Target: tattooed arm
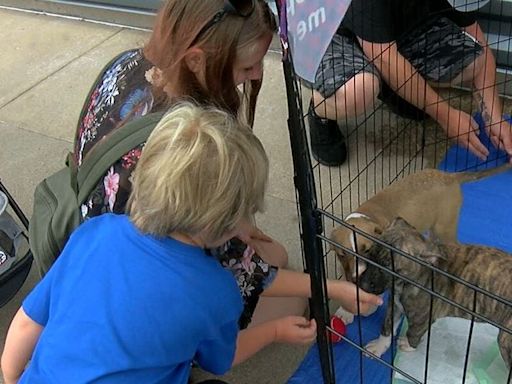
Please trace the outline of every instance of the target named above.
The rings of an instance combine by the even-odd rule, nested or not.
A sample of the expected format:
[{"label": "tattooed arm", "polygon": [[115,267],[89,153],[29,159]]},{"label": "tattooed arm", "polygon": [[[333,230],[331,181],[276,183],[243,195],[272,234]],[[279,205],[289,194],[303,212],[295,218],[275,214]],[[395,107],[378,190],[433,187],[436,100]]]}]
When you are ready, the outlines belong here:
[{"label": "tattooed arm", "polygon": [[465,28],[465,31],[472,36],[481,44],[484,49],[482,54],[483,64],[483,68],[475,76],[473,80],[474,90],[474,97],[478,110],[480,111],[485,122],[486,128],[494,145],[504,150],[510,155],[512,155],[512,128],[510,124],[502,119],[502,106],[495,83],[496,83],[496,61],[492,52],[478,23],[475,23],[470,26]]},{"label": "tattooed arm", "polygon": [[480,158],[485,159],[489,153],[487,149],[481,142],[475,132],[479,126],[469,114],[453,107],[445,100],[439,94],[399,51],[395,42],[389,43],[376,43],[358,39],[365,54],[377,68],[385,81],[397,94],[410,103],[429,114],[445,131],[448,137],[457,141],[459,145],[467,148]]}]

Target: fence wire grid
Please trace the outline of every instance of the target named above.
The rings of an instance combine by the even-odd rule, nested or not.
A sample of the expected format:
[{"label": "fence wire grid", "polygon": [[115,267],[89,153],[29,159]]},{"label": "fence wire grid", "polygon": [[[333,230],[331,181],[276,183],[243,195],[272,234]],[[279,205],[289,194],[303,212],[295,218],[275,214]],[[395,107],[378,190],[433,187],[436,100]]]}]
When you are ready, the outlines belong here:
[{"label": "fence wire grid", "polygon": [[[294,71],[293,54],[288,54],[283,61],[289,116],[288,124],[295,173],[294,177],[300,222],[304,268],[312,277],[311,311],[318,324],[318,346],[324,383],[344,383],[342,372],[336,372],[333,349],[328,333],[338,333],[329,326],[329,319],[339,305],[327,298],[327,280],[346,278],[343,268],[333,249],[337,248],[358,260],[378,268],[392,277],[393,282],[402,281],[429,295],[428,328],[423,337],[427,346],[422,376],[414,376],[395,364],[395,358],[387,361],[369,352],[365,345],[338,334],[349,348],[355,348],[359,354],[359,366],[351,368],[362,371],[367,358],[371,357],[392,370],[388,381],[393,383],[399,373],[406,381],[419,384],[429,384],[433,325],[433,307],[437,301],[446,303],[459,311],[460,316],[470,320],[466,345],[460,345],[466,351],[461,367],[452,367],[462,371],[461,383],[466,383],[471,354],[475,323],[483,321],[490,324],[506,335],[512,335],[511,322],[499,321],[482,315],[478,304],[483,296],[512,317],[512,297],[501,297],[457,276],[424,262],[417,257],[382,241],[375,234],[367,233],[347,223],[345,218],[362,204],[397,181],[426,168],[438,168],[450,148],[457,140],[463,144],[464,138],[449,136],[431,115],[437,104],[425,105],[424,110],[410,106],[403,98],[426,100],[426,87],[418,87],[417,70],[397,76],[378,74],[379,82],[367,86],[368,76],[362,79],[360,99],[364,106],[362,113],[354,115],[350,110],[350,90],[338,91],[327,99],[311,89],[313,85],[300,79]],[[498,73],[493,85],[489,85],[484,76],[478,81],[485,86],[475,91],[475,81],[458,84],[431,84],[440,97],[437,103],[447,102],[453,108],[469,114],[481,113],[479,96],[495,87],[500,95],[504,113],[512,110],[510,77],[507,65],[511,48],[512,25],[503,1],[500,7],[492,0],[493,13],[477,12],[478,23],[489,39],[486,45],[480,43],[483,53],[493,51],[498,63]],[[345,138],[348,155],[346,160],[341,166],[323,166],[311,154],[308,111],[312,108],[320,115],[336,120]],[[394,266],[382,266],[366,255],[333,240],[330,235],[333,229],[344,227],[352,232],[353,239],[357,239],[356,234],[389,250],[393,260],[402,257],[420,265],[431,275],[432,286],[422,285],[395,270]],[[472,305],[465,306],[445,296],[434,288],[433,282],[442,276],[452,284],[463,286]],[[469,156],[464,159],[464,148],[460,147],[461,154],[455,150],[458,171],[472,171],[475,167]],[[390,53],[401,52],[396,42],[380,52],[375,60],[390,60]],[[317,78],[324,81],[337,76],[334,69],[317,72]],[[393,91],[386,85],[388,80],[405,77],[405,82]],[[353,74],[375,73],[374,62],[369,62]],[[503,155],[498,155],[488,159],[489,167],[503,162]],[[443,36],[444,43],[455,49],[458,43]],[[393,357],[396,352],[395,344],[400,334],[399,330],[392,338]],[[431,57],[422,57],[426,65],[436,66]],[[358,326],[361,340],[361,316],[356,316],[354,323]],[[512,383],[512,369],[508,365],[508,377],[504,383]],[[395,294],[391,292],[389,305],[394,308]],[[358,59],[345,54],[342,60]],[[327,54],[336,55],[330,45]],[[430,16],[438,18],[446,16],[438,13]],[[373,94],[364,93],[369,89],[375,89]],[[471,77],[479,76],[474,68]],[[337,115],[332,118],[333,104]],[[427,32],[422,37],[428,40]],[[356,273],[356,282],[361,275]],[[418,93],[411,98],[412,91]],[[423,112],[428,109],[430,116]],[[351,15],[356,18],[362,15]]]}]

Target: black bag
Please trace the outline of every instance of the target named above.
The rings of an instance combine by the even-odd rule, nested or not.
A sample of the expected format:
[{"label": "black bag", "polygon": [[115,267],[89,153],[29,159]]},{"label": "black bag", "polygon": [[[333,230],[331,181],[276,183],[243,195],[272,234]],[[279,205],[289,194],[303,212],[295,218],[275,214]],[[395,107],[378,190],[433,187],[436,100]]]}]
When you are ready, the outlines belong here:
[{"label": "black bag", "polygon": [[[9,302],[19,290],[25,281],[29,273],[32,263],[33,258],[29,248],[26,231],[28,230],[28,221],[26,217],[0,180],[0,308]],[[13,211],[19,220],[15,220],[8,211]],[[25,228],[20,227],[20,222]]]}]

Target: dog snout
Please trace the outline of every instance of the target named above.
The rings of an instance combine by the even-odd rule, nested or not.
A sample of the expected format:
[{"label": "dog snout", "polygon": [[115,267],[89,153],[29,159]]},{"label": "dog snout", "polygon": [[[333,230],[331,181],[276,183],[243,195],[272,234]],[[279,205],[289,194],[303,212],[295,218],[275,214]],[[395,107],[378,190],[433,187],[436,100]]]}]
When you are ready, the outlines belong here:
[{"label": "dog snout", "polygon": [[379,295],[383,293],[388,287],[387,284],[387,280],[382,272],[376,267],[371,266],[366,268],[365,272],[363,273],[357,281],[357,284],[359,287],[367,292]]},{"label": "dog snout", "polygon": [[357,281],[357,285],[363,290],[368,292],[373,293],[376,288],[376,286],[374,282],[369,276],[370,275],[366,273],[362,273],[364,274],[360,275],[358,280]]},{"label": "dog snout", "polygon": [[367,269],[367,265],[365,261],[363,260],[357,260],[355,263],[355,265],[352,272],[352,281],[355,282],[359,279],[358,278],[362,276],[366,270]]}]

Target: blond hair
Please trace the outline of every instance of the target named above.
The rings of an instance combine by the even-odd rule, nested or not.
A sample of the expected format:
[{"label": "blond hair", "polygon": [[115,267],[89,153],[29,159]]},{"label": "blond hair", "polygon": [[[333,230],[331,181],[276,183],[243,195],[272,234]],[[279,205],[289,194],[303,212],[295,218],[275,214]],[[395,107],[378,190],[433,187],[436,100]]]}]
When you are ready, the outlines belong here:
[{"label": "blond hair", "polygon": [[165,236],[175,231],[190,234],[196,234],[203,231],[210,240],[218,239],[222,234],[233,229],[239,220],[251,217],[254,213],[263,209],[264,193],[268,176],[268,160],[261,143],[248,126],[240,123],[228,113],[215,108],[203,108],[187,102],[178,105],[165,115],[156,127],[147,142],[132,177],[132,190],[128,205],[128,211],[132,221],[142,232]]}]

